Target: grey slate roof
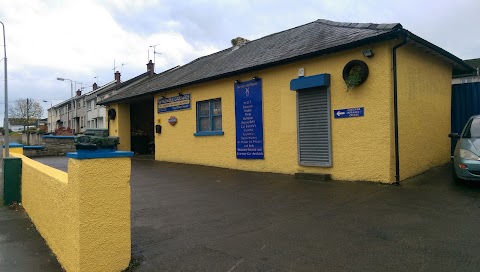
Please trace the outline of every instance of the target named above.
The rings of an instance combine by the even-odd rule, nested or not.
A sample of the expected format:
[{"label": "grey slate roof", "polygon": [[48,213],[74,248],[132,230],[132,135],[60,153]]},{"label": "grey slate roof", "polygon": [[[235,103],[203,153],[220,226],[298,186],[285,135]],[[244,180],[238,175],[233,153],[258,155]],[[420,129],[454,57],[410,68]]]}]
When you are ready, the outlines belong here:
[{"label": "grey slate roof", "polygon": [[475,68],[475,69],[476,70],[468,72],[462,71],[453,71],[453,78],[466,77],[477,76],[478,71],[476,69],[478,69],[480,68],[480,58],[476,58],[478,59],[473,59],[465,60],[465,62]]},{"label": "grey slate roof", "polygon": [[158,75],[144,83],[122,91],[106,100],[101,104],[123,101],[131,98],[159,92],[207,81],[290,62],[301,59],[340,51],[366,44],[398,37],[400,31],[404,31],[402,25],[397,23],[389,24],[354,23],[341,23],[321,19],[313,22],[267,36],[251,41],[240,47],[229,48],[197,59],[179,68],[167,71]]},{"label": "grey slate roof", "polygon": [[85,97],[89,98],[89,97],[97,95],[97,94],[106,92],[112,89],[117,85],[115,80],[114,80],[107,83],[106,84],[99,87],[95,90],[93,90],[87,93],[85,93]]}]

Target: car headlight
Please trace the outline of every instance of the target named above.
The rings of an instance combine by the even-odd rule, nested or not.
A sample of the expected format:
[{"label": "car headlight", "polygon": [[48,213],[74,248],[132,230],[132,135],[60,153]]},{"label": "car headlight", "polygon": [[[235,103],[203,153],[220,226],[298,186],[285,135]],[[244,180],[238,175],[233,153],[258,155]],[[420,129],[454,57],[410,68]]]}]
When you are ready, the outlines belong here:
[{"label": "car headlight", "polygon": [[462,159],[473,160],[480,160],[480,157],[472,152],[468,150],[462,149],[460,149],[460,156]]}]

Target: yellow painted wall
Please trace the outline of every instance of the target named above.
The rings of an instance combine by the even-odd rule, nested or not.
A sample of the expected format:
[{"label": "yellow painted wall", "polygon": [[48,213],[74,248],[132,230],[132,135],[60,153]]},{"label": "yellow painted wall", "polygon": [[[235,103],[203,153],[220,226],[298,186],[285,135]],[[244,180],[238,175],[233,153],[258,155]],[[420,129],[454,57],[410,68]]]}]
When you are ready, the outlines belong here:
[{"label": "yellow painted wall", "polygon": [[433,167],[447,163],[450,159],[450,139],[448,135],[451,129],[451,79],[452,71],[450,66],[436,58],[410,46],[398,48],[398,58],[397,62],[398,72],[399,135],[400,161],[400,176],[402,180],[425,171]]},{"label": "yellow painted wall", "polygon": [[[293,174],[297,172],[320,173],[330,173],[335,180],[367,180],[388,182],[392,180],[391,171],[393,138],[391,137],[392,101],[391,42],[369,46],[376,52],[374,58],[365,58],[362,54],[362,48],[311,59],[290,64],[196,85],[155,95],[155,120],[161,119],[162,133],[156,135],[156,160],[216,166],[244,170]],[[298,77],[298,68],[305,68],[305,76],[326,73],[331,74],[331,115],[333,167],[328,168],[299,166],[298,161],[296,92],[289,89],[291,80]],[[234,97],[234,80],[238,79],[245,82],[255,76],[262,78],[265,160],[248,160],[236,159]],[[222,120],[224,136],[215,136],[195,137],[196,127],[196,102],[216,98],[222,98]],[[348,92],[342,77],[342,71],[345,64],[352,59],[364,60],[369,66],[370,75],[365,83]],[[168,97],[175,96],[178,92],[191,93],[191,109],[160,114],[156,113],[158,99],[163,95]],[[333,119],[333,109],[365,107],[365,117],[339,119]],[[177,116],[178,122],[174,127],[166,122],[170,116]]]},{"label": "yellow painted wall", "polygon": [[[23,147],[9,147],[9,154],[12,153],[20,154],[23,155]],[[3,156],[5,156],[5,148],[3,148]]]},{"label": "yellow painted wall", "polygon": [[36,227],[52,250],[63,267],[68,271],[120,271],[128,267],[131,254],[130,217],[130,158],[96,159],[79,160],[70,158],[68,166],[69,174],[32,160],[22,155],[13,155],[22,158],[22,204]]},{"label": "yellow painted wall", "polygon": [[127,104],[113,104],[108,106],[107,111],[111,108],[116,109],[116,116],[115,120],[110,120],[109,134],[112,136],[119,136],[120,142],[117,148],[122,151],[131,151],[130,120],[130,106]]}]

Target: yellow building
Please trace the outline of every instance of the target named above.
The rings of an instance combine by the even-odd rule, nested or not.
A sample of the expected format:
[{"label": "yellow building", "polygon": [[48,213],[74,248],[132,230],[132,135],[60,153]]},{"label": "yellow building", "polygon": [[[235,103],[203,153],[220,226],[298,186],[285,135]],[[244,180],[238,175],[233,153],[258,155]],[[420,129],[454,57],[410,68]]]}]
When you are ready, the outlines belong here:
[{"label": "yellow building", "polygon": [[368,24],[340,23],[324,20],[316,21],[251,41],[241,38],[232,39],[232,47],[158,74],[147,82],[124,91],[103,102],[117,115],[109,121],[110,134],[120,136],[120,149],[141,153],[149,151],[148,141],[154,141],[155,160],[205,165],[252,171],[281,173],[338,180],[363,180],[390,183],[397,182],[449,161],[450,157],[450,105],[452,69],[469,71],[471,67],[455,56],[406,30],[399,24]]}]

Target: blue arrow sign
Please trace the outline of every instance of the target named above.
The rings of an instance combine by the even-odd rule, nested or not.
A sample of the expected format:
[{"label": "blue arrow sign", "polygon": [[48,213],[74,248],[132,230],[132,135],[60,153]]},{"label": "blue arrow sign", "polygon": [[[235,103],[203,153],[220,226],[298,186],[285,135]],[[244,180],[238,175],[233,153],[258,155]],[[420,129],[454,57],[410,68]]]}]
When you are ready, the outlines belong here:
[{"label": "blue arrow sign", "polygon": [[334,110],[334,118],[345,118],[356,117],[360,117],[364,116],[364,107],[360,107],[356,108],[350,108],[344,109]]}]

